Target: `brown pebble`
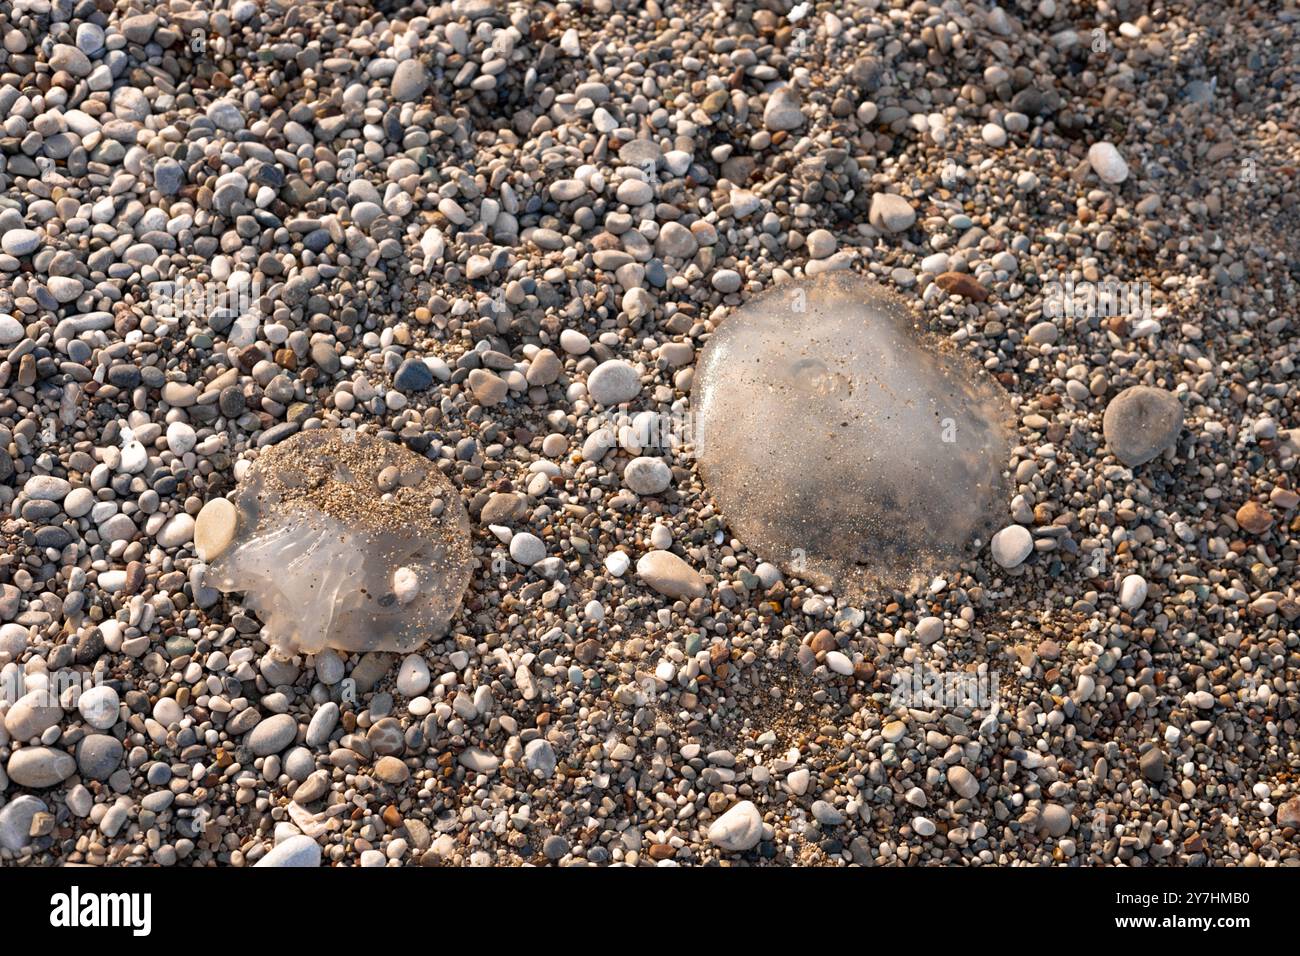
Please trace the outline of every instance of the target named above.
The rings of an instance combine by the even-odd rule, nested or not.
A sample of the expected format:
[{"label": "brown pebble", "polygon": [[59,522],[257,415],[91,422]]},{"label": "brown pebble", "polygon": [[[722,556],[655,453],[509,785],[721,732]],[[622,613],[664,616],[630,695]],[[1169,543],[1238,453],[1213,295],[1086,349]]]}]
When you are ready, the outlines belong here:
[{"label": "brown pebble", "polygon": [[810,647],[814,652],[819,654],[836,649],[837,644],[833,636],[829,630],[824,629],[815,634],[810,642]]},{"label": "brown pebble", "polygon": [[982,302],[988,299],[988,292],[971,274],[954,272],[946,272],[939,275],[935,280],[939,287],[950,294],[960,295],[973,301]]},{"label": "brown pebble", "polygon": [[405,782],[409,777],[409,770],[401,760],[393,756],[383,756],[376,761],[374,767],[374,775],[388,784],[399,784]]},{"label": "brown pebble", "polygon": [[138,561],[133,561],[128,564],[123,590],[124,595],[133,595],[138,592],[145,580],[145,567],[143,563]]},{"label": "brown pebble", "polygon": [[1259,535],[1265,533],[1272,526],[1273,518],[1269,512],[1255,501],[1250,501],[1240,507],[1236,513],[1236,521],[1243,530],[1251,534]]}]

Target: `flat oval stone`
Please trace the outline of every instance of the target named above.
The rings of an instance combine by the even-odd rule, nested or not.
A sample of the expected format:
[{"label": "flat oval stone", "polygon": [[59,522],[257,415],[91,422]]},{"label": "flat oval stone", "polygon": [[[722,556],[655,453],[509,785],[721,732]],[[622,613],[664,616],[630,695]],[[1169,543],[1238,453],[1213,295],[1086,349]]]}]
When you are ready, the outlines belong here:
[{"label": "flat oval stone", "polygon": [[639,395],[641,390],[640,377],[635,367],[629,363],[621,360],[609,360],[596,367],[589,376],[587,382],[588,393],[592,400],[601,405],[617,405],[631,401]]},{"label": "flat oval stone", "polygon": [[265,756],[282,751],[292,743],[296,736],[298,727],[296,720],[289,714],[275,714],[260,721],[248,734],[245,742],[256,756]]},{"label": "flat oval stone", "polygon": [[25,747],[13,753],[8,762],[7,773],[11,780],[20,786],[38,789],[53,787],[69,777],[76,771],[76,761],[72,756],[62,751],[46,747]]},{"label": "flat oval stone", "polygon": [[22,742],[39,737],[44,731],[58,723],[63,718],[63,711],[45,690],[34,690],[15,701],[6,713],[4,720],[4,728],[12,739]]},{"label": "flat oval stone", "polygon": [[234,538],[237,526],[237,512],[234,505],[226,498],[214,498],[207,502],[200,511],[195,523],[193,535],[197,552],[201,560],[212,561],[225,552]]},{"label": "flat oval stone", "polygon": [[702,597],[708,592],[701,575],[681,558],[669,551],[655,550],[646,553],[637,562],[637,575],[648,585],[663,595],[675,598],[686,597],[693,598]]},{"label": "flat oval stone", "polygon": [[320,846],[309,836],[301,835],[288,837],[280,842],[269,852],[254,864],[254,867],[275,868],[314,868],[320,865],[322,854]]}]

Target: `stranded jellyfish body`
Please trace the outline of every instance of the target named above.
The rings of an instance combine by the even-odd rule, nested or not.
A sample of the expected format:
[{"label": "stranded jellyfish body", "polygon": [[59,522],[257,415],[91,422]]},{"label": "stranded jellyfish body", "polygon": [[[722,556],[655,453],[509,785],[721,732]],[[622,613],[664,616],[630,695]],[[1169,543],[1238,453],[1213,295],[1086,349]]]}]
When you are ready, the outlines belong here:
[{"label": "stranded jellyfish body", "polygon": [[287,653],[316,653],[327,647],[347,652],[407,651],[446,634],[472,573],[472,557],[468,519],[457,492],[432,462],[397,444],[352,431],[303,431],[261,453],[241,482],[233,498],[235,528],[206,572],[206,583],[221,590],[245,592],[244,603],[264,621],[267,641]]},{"label": "stranded jellyfish body", "polygon": [[756,297],[723,321],[702,352],[693,386],[694,440],[703,482],[735,535],[756,554],[807,580],[859,596],[869,587],[908,584],[959,558],[967,546],[988,533],[993,517],[1005,511],[1012,411],[1007,396],[977,365],[919,331],[904,304],[877,284],[848,272],[783,283]]}]

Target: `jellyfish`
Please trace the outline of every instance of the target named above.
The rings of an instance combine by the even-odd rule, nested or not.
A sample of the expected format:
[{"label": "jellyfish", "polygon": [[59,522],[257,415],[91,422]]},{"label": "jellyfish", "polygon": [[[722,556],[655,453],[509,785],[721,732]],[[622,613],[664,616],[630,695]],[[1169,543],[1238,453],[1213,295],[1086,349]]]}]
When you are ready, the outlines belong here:
[{"label": "jellyfish", "polygon": [[316,653],[328,647],[345,652],[386,651],[406,652],[445,635],[460,606],[473,566],[468,516],[456,490],[432,462],[397,444],[351,430],[302,431],[260,453],[234,493],[235,528],[232,539],[211,561],[204,583],[220,590],[244,592],[244,604],[262,618],[267,642],[284,653]]},{"label": "jellyfish", "polygon": [[902,301],[873,282],[843,271],[775,285],[725,318],[701,352],[691,396],[694,450],[704,486],[737,538],[760,557],[800,577],[857,598],[872,588],[906,587],[959,560],[967,548],[984,540],[1006,507],[1014,419],[1010,398],[977,364],[919,329]]}]

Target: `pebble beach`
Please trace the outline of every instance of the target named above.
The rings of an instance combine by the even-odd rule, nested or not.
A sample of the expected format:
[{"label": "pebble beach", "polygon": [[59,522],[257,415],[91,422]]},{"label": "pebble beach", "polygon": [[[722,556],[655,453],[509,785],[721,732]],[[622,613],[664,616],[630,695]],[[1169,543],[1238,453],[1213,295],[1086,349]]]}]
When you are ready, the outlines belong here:
[{"label": "pebble beach", "polygon": [[[11,0],[0,17],[0,866],[192,867],[685,866],[1300,866],[1300,335],[1300,189],[1300,10],[1294,2],[661,0],[383,2],[256,0]],[[849,592],[801,574],[801,548],[778,554],[740,537],[717,501],[746,498],[705,484],[689,431],[697,361],[718,329],[764,292],[844,270],[875,281],[1006,404],[1009,449],[984,536],[914,580]],[[438,470],[419,506],[468,520],[467,580],[457,613],[417,650],[304,650],[271,641],[249,590],[219,590],[208,568],[248,535],[232,502],[261,455],[313,429],[397,443]],[[934,515],[895,508],[873,538],[911,543]],[[871,368],[871,350],[828,336],[817,359]],[[946,486],[916,506],[963,509],[985,500]],[[304,600],[290,568],[276,585],[282,621]],[[941,437],[918,417],[914,435],[877,453],[898,456]],[[774,470],[751,495],[778,510],[784,491]],[[401,495],[402,475],[381,472],[369,496]],[[774,448],[816,469],[797,432]],[[420,582],[403,566],[393,588],[403,604]],[[829,476],[853,492],[870,463]]]}]

